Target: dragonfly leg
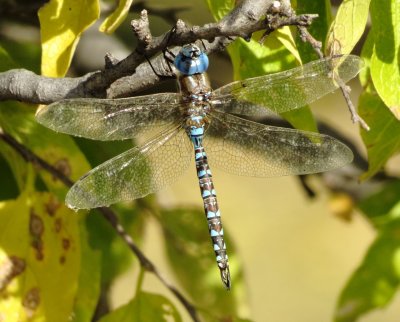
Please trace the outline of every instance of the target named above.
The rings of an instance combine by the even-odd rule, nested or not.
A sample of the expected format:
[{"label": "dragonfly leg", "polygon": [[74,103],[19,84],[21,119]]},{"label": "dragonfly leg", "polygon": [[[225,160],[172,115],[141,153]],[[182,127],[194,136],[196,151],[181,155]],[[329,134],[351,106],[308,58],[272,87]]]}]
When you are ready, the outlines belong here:
[{"label": "dragonfly leg", "polygon": [[[166,61],[171,73],[173,73],[173,71],[171,65],[171,64],[174,65],[174,62],[176,55],[171,51],[167,48],[166,47],[163,51],[163,56],[165,60]],[[170,57],[168,56],[169,54],[170,56]]]},{"label": "dragonfly leg", "polygon": [[[158,73],[157,72],[152,64],[150,60],[146,55],[145,57],[151,68],[154,74],[161,79],[166,79],[177,78],[174,76],[162,75]],[[172,74],[173,72],[169,62],[167,60],[167,64],[169,69]]]}]

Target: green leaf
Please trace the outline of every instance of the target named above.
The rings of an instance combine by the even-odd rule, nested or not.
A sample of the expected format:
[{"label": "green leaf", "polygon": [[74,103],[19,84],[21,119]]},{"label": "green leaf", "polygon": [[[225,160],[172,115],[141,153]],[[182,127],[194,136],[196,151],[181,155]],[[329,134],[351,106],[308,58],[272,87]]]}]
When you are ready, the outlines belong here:
[{"label": "green leaf", "polygon": [[30,42],[23,42],[5,38],[1,40],[1,45],[3,49],[7,51],[9,58],[4,58],[0,53],[0,71],[3,71],[1,66],[3,65],[9,67],[3,70],[7,69],[20,68],[25,68],[36,73],[40,73],[40,62],[41,50],[40,45],[33,40]]},{"label": "green leaf", "polygon": [[327,37],[327,44],[325,52],[329,55],[346,54],[350,54],[364,32],[368,18],[370,0],[344,0],[339,7],[336,16],[331,25]]},{"label": "green leaf", "polygon": [[17,67],[17,65],[13,60],[5,49],[1,46],[0,47],[0,72],[6,71],[7,70],[12,69]]},{"label": "green leaf", "polygon": [[[295,67],[295,58],[301,63],[301,59],[292,36],[290,29],[286,28],[276,31],[269,35],[263,45],[259,44],[258,41],[262,36],[263,32],[254,33],[250,42],[246,42],[242,39],[238,39],[227,48],[233,65],[235,80],[250,78],[276,72]],[[305,107],[300,110],[292,111],[282,114],[292,125],[299,129],[313,131],[317,130],[316,124],[312,114],[308,107]],[[222,0],[215,1],[207,0],[208,5],[216,20],[219,20],[235,7],[235,2]]]},{"label": "green leaf", "polygon": [[393,220],[393,218],[387,215],[390,211],[399,202],[400,190],[400,180],[395,180],[385,184],[379,191],[370,196],[363,200],[361,200],[358,206],[363,213],[377,226],[381,226]]},{"label": "green leaf", "polygon": [[119,0],[118,5],[118,6],[115,11],[110,14],[103,22],[99,28],[100,31],[109,34],[113,33],[120,25],[125,19],[127,16],[129,12],[129,10],[132,4],[133,0]]},{"label": "green leaf", "polygon": [[[132,265],[132,253],[126,245],[115,233],[115,230],[104,219],[100,213],[97,211],[86,218],[86,226],[89,233],[90,242],[93,247],[100,250],[102,254],[101,275],[102,282],[105,287],[111,284],[112,280],[127,269]],[[86,157],[92,168],[131,148],[132,148],[132,140],[117,141],[111,142],[97,141],[74,137],[75,142]],[[147,217],[142,214],[135,203],[121,203],[113,206],[119,216],[119,221],[131,236],[134,236],[135,242],[139,245],[143,234],[145,221]]]},{"label": "green leaf", "polygon": [[365,42],[362,49],[361,56],[364,62],[364,67],[360,72],[359,77],[361,84],[365,90],[371,93],[371,92],[375,92],[372,81],[371,74],[370,65],[371,67],[371,57],[373,52],[374,44],[374,36],[373,32],[370,31],[368,34]]},{"label": "green leaf", "polygon": [[10,199],[14,199],[17,198],[19,194],[19,190],[18,185],[11,169],[7,161],[6,160],[1,154],[2,147],[0,145],[0,173],[1,177],[0,192],[0,200]]},{"label": "green leaf", "polygon": [[[332,19],[331,14],[331,5],[329,0],[297,0],[296,12],[298,15],[303,14],[318,14],[318,18],[313,21],[313,22],[307,29],[316,40],[323,42],[323,49],[325,46],[324,42]],[[296,37],[296,42],[297,48],[302,58],[303,62],[309,62],[314,60],[319,58],[310,44],[302,41],[300,37]]]},{"label": "green leaf", "polygon": [[359,317],[368,312],[378,308],[382,308],[390,302],[399,287],[400,277],[400,219],[400,203],[392,211],[392,216],[398,217],[398,219],[385,226],[369,249],[361,265],[354,273],[348,282],[340,297],[335,314],[335,322],[351,322],[356,321]]},{"label": "green leaf", "polygon": [[168,210],[162,210],[159,218],[163,230],[168,259],[179,282],[183,285],[186,292],[191,296],[198,307],[203,307],[205,312],[212,312],[213,318],[208,320],[217,321],[230,320],[241,312],[241,308],[246,307],[244,291],[242,271],[235,253],[235,247],[227,232],[226,226],[224,230],[227,249],[229,256],[232,288],[229,292],[225,290],[221,280],[207,226],[207,222],[203,211],[196,209],[186,209],[179,208]]},{"label": "green leaf", "polygon": [[[103,286],[108,287],[115,277],[132,267],[132,261],[134,258],[131,251],[117,234],[110,224],[104,220],[103,216],[97,211],[86,217],[86,228],[88,232],[88,236],[91,246],[102,253],[101,264],[98,268],[101,272],[101,281]],[[133,236],[136,244],[139,245],[144,232],[144,227],[146,216],[139,212],[138,208],[131,203],[125,204],[119,204],[112,207],[118,215],[120,224],[125,228],[129,235]]]},{"label": "green leaf", "polygon": [[290,29],[289,26],[285,26],[275,31],[277,32],[275,34],[276,37],[289,52],[295,57],[296,61],[300,64],[302,64],[302,61],[294,39]]},{"label": "green leaf", "polygon": [[77,294],[79,273],[81,268],[81,244],[79,232],[79,217],[72,215],[70,210],[64,206],[49,193],[40,193],[33,191],[33,169],[29,173],[30,178],[24,192],[15,200],[0,203],[0,265],[1,274],[0,279],[1,292],[0,311],[8,322],[27,321],[69,321]]},{"label": "green leaf", "polygon": [[[74,181],[91,169],[81,151],[77,147],[72,138],[66,135],[57,133],[46,128],[37,123],[34,118],[34,109],[30,106],[14,102],[10,102],[7,108],[0,109],[0,126],[20,142],[32,150],[47,162],[59,169]],[[40,171],[41,178],[49,190],[54,193],[60,200],[64,200],[68,188],[59,180],[55,180],[53,176],[44,171]],[[24,179],[24,172],[14,173],[18,182]]]},{"label": "green leaf", "polygon": [[234,0],[207,0],[207,3],[210,10],[216,21],[220,20],[234,8],[236,3]]},{"label": "green leaf", "polygon": [[136,297],[127,304],[121,307],[109,314],[103,317],[99,322],[151,322],[155,321],[176,322],[182,321],[178,311],[170,300],[163,296],[156,294],[145,292],[140,292]]},{"label": "green leaf", "polygon": [[74,142],[76,143],[79,148],[85,155],[88,161],[92,168],[110,159],[119,154],[124,152],[133,147],[132,140],[115,141],[111,142],[107,141],[97,141],[83,138],[79,137],[73,137]]},{"label": "green leaf", "polygon": [[64,76],[68,69],[72,59],[73,54],[81,34],[85,30],[99,18],[99,0],[52,0],[41,7],[38,13],[41,29],[42,53],[42,74],[46,76],[57,77]]},{"label": "green leaf", "polygon": [[81,269],[78,282],[78,288],[73,310],[73,322],[91,322],[94,313],[97,306],[101,290],[101,272],[100,268],[102,264],[101,260],[103,255],[91,244],[89,245],[87,229],[86,229],[85,225],[80,225],[81,249]]},{"label": "green leaf", "polygon": [[[295,59],[276,37],[276,33],[272,33],[266,40],[263,46],[253,39],[249,42],[240,39],[234,42],[228,49],[233,65],[235,79],[245,79],[277,72],[295,67]],[[302,107],[304,108],[292,111],[281,114],[287,120],[295,127],[302,130],[315,131],[317,130],[316,124],[312,114],[308,107]],[[262,36],[262,33],[256,33],[253,38],[257,39]]]},{"label": "green leaf", "polygon": [[370,131],[366,131],[362,130],[361,135],[368,152],[369,167],[367,172],[362,175],[362,179],[367,179],[382,169],[388,159],[400,151],[400,140],[398,139],[400,136],[400,123],[386,107],[377,95],[365,93],[360,96],[358,109],[361,117],[370,125],[371,129]]},{"label": "green leaf", "polygon": [[399,1],[373,1],[371,5],[371,15],[374,37],[374,48],[371,60],[371,72],[374,85],[378,93],[382,100],[397,119],[400,119],[400,97],[399,93],[400,83],[399,57],[400,53],[400,14],[400,5]]}]

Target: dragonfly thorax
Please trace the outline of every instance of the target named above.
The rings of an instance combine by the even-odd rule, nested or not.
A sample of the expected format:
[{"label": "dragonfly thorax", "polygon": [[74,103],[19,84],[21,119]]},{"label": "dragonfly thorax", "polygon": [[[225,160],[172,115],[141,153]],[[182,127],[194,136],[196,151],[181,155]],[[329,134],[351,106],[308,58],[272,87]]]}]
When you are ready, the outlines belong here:
[{"label": "dragonfly thorax", "polygon": [[178,81],[179,87],[183,97],[183,100],[188,102],[193,101],[209,101],[211,97],[212,92],[209,79],[207,73],[200,73],[202,74],[187,75],[183,75],[183,74],[178,77]]}]

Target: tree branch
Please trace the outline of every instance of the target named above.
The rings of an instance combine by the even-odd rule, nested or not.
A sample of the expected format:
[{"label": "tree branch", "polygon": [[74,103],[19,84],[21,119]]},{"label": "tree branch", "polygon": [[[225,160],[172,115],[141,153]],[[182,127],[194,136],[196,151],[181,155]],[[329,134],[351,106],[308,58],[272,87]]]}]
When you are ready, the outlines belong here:
[{"label": "tree branch", "polygon": [[[281,0],[281,4],[277,10],[276,6],[277,1],[269,0],[245,0],[219,22],[197,26],[187,27],[181,19],[177,21],[174,29],[158,37],[152,37],[148,27],[147,11],[142,11],[140,18],[132,22],[133,30],[139,41],[135,50],[127,57],[119,62],[108,55],[106,59],[105,69],[75,78],[52,78],[36,75],[32,72],[20,69],[0,73],[0,100],[14,99],[30,103],[41,103],[46,104],[66,98],[83,97],[91,97],[108,98],[128,96],[133,93],[147,88],[161,81],[159,77],[153,73],[145,58],[150,58],[169,47],[180,46],[200,40],[207,40],[206,52],[211,53],[218,50],[222,50],[237,37],[249,39],[254,32],[261,30],[266,30],[270,32],[285,25],[291,25],[308,26],[316,16],[310,15],[295,16],[287,0]],[[161,55],[152,60],[158,75],[172,76]],[[125,86],[125,90],[116,89],[122,82],[127,82],[130,86]],[[121,79],[134,74],[131,78]],[[120,80],[114,87],[113,82]]]},{"label": "tree branch", "polygon": [[[138,259],[141,265],[145,270],[154,274],[177,298],[185,308],[187,310],[193,321],[198,322],[200,321],[197,315],[196,308],[185,298],[181,292],[166,279],[162,275],[157,268],[141,251],[130,236],[119,222],[118,217],[110,208],[105,207],[97,208],[97,209],[109,223],[120,237],[121,237]],[[18,153],[20,154],[25,161],[33,164],[46,171],[59,180],[68,187],[72,186],[74,182],[57,169],[38,156],[33,152],[13,138],[12,136],[4,132],[0,127],[0,138]]]}]

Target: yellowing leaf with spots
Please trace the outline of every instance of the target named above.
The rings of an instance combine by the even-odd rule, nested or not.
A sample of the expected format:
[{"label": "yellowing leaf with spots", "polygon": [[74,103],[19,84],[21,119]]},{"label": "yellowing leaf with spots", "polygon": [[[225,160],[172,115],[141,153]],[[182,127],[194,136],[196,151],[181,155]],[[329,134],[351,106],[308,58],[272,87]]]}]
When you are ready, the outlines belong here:
[{"label": "yellowing leaf with spots", "polygon": [[118,6],[114,12],[107,17],[101,25],[99,29],[102,32],[110,34],[114,32],[123,21],[124,21],[128,14],[130,8],[132,4],[133,0],[119,0]]},{"label": "yellowing leaf with spots", "polygon": [[[79,274],[75,274],[65,281],[69,285],[79,284],[79,289],[76,293],[68,295],[72,298],[67,300],[52,291],[53,285],[44,283],[42,292],[50,292],[59,306],[54,306],[62,314],[68,311],[74,316],[75,321],[83,322],[90,321],[94,311],[99,293],[100,269],[100,255],[89,246],[84,224],[80,225],[78,233],[75,226],[84,218],[84,213],[76,213],[66,208],[64,204],[65,195],[68,189],[62,182],[44,170],[39,170],[37,180],[52,193],[24,193],[15,201],[0,203],[0,286],[3,282],[2,265],[4,259],[14,255],[8,249],[8,244],[17,245],[30,243],[31,239],[27,238],[29,231],[26,227],[30,215],[29,206],[40,207],[40,211],[36,210],[35,214],[41,216],[41,205],[45,198],[45,211],[50,215],[57,217],[59,213],[61,220],[53,219],[54,228],[44,230],[45,235],[60,226],[66,228],[70,236],[82,236],[73,239],[81,243],[73,249],[79,251],[76,255],[79,262]],[[0,110],[0,123],[2,128],[34,152],[74,181],[90,169],[88,162],[71,137],[51,131],[35,122],[32,108],[18,103],[7,102],[9,108]],[[18,154],[6,160],[16,166],[11,167],[13,173],[18,179],[20,190],[24,191],[30,171],[30,167]],[[61,273],[56,265],[44,269],[41,274],[47,274],[49,281]],[[53,249],[59,242],[49,238],[44,240],[43,244],[45,249],[48,242],[52,256],[59,256]],[[0,151],[3,155],[12,156],[9,150],[2,150],[0,144]],[[21,257],[26,256],[24,250],[30,246],[21,246],[18,250],[23,253]],[[14,303],[18,303],[18,297],[25,295],[21,292],[15,295]],[[20,222],[15,222],[10,226],[6,226],[9,220],[20,220]],[[0,312],[4,312],[2,308],[2,294],[0,290]],[[46,321],[64,321],[60,318],[46,319]],[[59,284],[58,291],[61,295],[63,285]],[[7,236],[3,230],[10,228],[10,232]],[[74,305],[73,313],[71,313],[71,299]],[[44,218],[50,220],[45,214]],[[67,227],[71,224],[73,229]],[[62,221],[66,221],[65,226]]]},{"label": "yellowing leaf with spots", "polygon": [[73,215],[63,204],[63,200],[56,200],[53,194],[35,192],[32,187],[22,193],[18,199],[0,203],[0,277],[0,321],[14,322],[31,321],[71,321],[71,315],[77,293],[80,268],[81,252],[79,234],[79,216]]},{"label": "yellowing leaf with spots", "polygon": [[99,18],[99,7],[98,0],[51,0],[41,8],[38,13],[41,27],[42,55],[42,74],[47,76],[56,77],[64,76],[68,69],[75,49],[81,33]]}]

